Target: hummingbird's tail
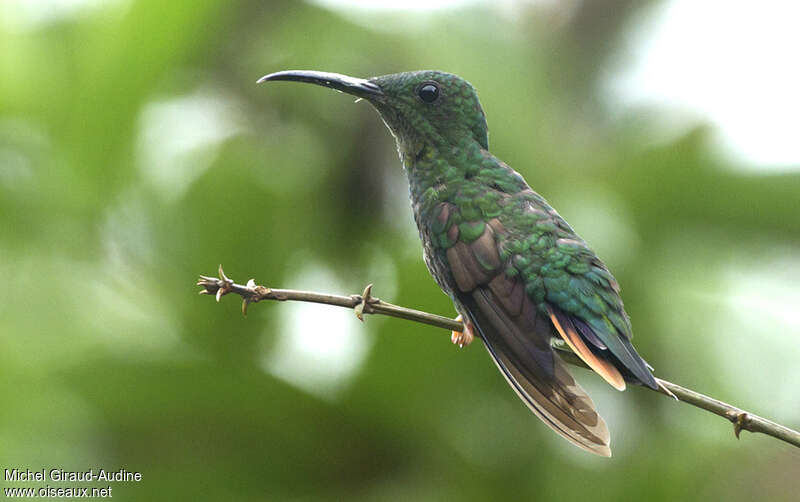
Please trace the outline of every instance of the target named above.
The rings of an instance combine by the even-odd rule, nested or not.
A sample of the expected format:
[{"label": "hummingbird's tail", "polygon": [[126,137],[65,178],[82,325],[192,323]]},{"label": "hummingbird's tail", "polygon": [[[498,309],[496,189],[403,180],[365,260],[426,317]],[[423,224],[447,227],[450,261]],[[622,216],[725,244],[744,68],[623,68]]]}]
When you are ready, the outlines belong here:
[{"label": "hummingbird's tail", "polygon": [[566,439],[585,450],[606,457],[611,456],[609,431],[604,421],[597,412],[591,399],[568,372],[564,363],[553,351],[549,344],[552,328],[549,320],[531,309],[512,319],[490,298],[491,292],[478,287],[470,295],[459,298],[469,318],[477,329],[491,356],[505,378],[518,395],[535,414],[550,427]]}]

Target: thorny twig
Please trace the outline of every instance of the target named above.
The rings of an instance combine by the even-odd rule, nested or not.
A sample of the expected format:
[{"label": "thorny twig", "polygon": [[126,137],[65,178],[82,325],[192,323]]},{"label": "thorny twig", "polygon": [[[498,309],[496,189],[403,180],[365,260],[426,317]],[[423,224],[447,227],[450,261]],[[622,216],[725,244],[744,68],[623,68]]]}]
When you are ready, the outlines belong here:
[{"label": "thorny twig", "polygon": [[[457,320],[417,310],[410,309],[385,302],[371,295],[372,284],[368,285],[361,295],[344,296],[313,292],[284,289],[275,289],[257,285],[252,278],[244,285],[237,284],[225,275],[220,264],[218,278],[201,275],[197,285],[204,287],[200,294],[215,295],[218,302],[225,294],[234,293],[243,298],[242,311],[246,316],[248,304],[265,300],[290,301],[301,301],[325,304],[354,309],[356,316],[363,321],[363,314],[380,314],[404,319],[459,332],[464,330],[464,324]],[[662,379],[656,379],[661,387],[657,392],[669,396],[727,419],[733,424],[734,434],[738,438],[742,430],[766,434],[800,448],[800,433],[789,428],[700,393]],[[582,360],[565,346],[554,346],[563,360],[571,364],[586,368]]]}]

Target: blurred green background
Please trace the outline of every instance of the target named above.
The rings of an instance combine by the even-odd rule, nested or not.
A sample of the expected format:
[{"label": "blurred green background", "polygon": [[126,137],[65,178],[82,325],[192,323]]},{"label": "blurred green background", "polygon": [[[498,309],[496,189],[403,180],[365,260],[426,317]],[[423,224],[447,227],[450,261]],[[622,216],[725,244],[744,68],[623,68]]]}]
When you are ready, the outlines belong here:
[{"label": "blurred green background", "polygon": [[[221,261],[232,278],[274,286],[352,294],[374,281],[375,295],[395,303],[447,315],[455,311],[425,270],[394,142],[370,106],[325,89],[289,84],[255,85],[258,76],[281,69],[314,69],[366,76],[432,67],[460,74],[476,86],[488,116],[491,150],[524,175],[594,247],[619,279],[640,351],[661,376],[795,427],[800,426],[798,348],[800,289],[800,162],[768,167],[721,147],[713,124],[702,117],[674,121],[674,106],[621,105],[608,83],[633,60],[638,38],[663,3],[630,1],[448,2],[441,9],[365,9],[340,1],[5,1],[0,13],[0,468],[120,469],[142,472],[142,482],[113,484],[116,500],[717,500],[797,500],[800,452],[772,438],[744,433],[739,442],[722,419],[639,388],[618,393],[584,370],[574,370],[610,425],[614,458],[597,458],[568,445],[537,420],[509,389],[479,343],[457,351],[444,330],[372,316],[362,326],[349,311],[324,306],[262,303],[243,319],[237,299],[197,297],[196,275],[213,274]],[[764,97],[756,92],[722,104],[732,112]],[[710,61],[705,74],[686,76],[700,85],[716,72]],[[777,71],[790,60],[776,60],[757,71]],[[760,72],[757,80],[778,82],[780,76]]]}]

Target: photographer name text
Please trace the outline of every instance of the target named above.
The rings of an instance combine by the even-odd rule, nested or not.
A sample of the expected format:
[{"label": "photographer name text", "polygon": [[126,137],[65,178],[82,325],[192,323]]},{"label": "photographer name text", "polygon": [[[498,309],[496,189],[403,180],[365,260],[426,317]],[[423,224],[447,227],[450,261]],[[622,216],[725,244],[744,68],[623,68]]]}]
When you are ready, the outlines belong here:
[{"label": "photographer name text", "polygon": [[129,471],[125,469],[111,470],[101,469],[91,469],[84,471],[70,471],[56,468],[36,470],[11,468],[10,469],[4,469],[4,480],[14,482],[32,482],[36,481],[41,482],[45,481],[60,482],[95,482],[99,481],[112,482],[138,482],[142,480],[142,473],[134,471]]}]

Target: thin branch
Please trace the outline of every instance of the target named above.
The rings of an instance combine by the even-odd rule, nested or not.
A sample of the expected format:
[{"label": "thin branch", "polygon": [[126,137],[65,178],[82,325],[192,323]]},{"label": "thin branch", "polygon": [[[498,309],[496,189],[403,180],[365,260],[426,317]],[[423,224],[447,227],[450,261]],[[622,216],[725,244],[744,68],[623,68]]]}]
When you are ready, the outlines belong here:
[{"label": "thin branch", "polygon": [[[201,275],[197,285],[204,287],[200,294],[215,295],[218,302],[223,295],[234,293],[243,298],[242,311],[246,316],[248,304],[266,300],[289,301],[300,301],[324,304],[354,309],[356,316],[363,321],[363,314],[382,314],[459,332],[464,330],[464,325],[459,321],[445,317],[388,303],[371,296],[371,284],[367,286],[362,294],[346,296],[295,290],[270,288],[258,285],[251,279],[244,285],[237,284],[225,275],[220,264],[218,278]],[[661,379],[657,379],[661,387],[657,392],[669,396],[727,419],[733,424],[734,433],[738,439],[741,430],[766,434],[800,448],[800,433],[794,430],[728,404],[679,385]],[[554,346],[563,360],[576,366],[587,367],[582,360],[565,346]]]}]

